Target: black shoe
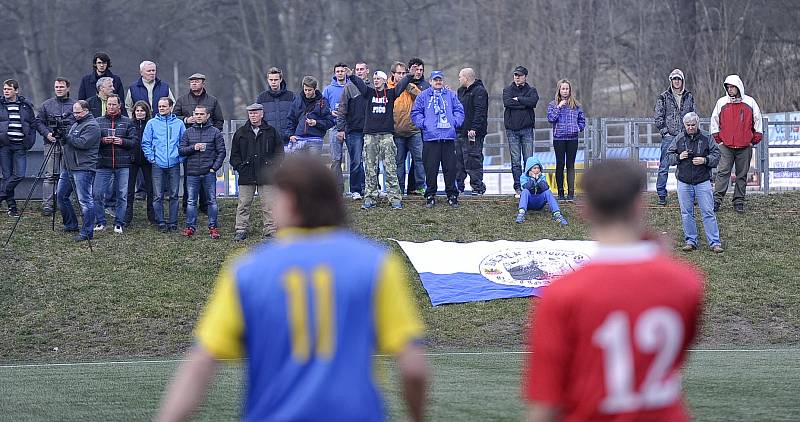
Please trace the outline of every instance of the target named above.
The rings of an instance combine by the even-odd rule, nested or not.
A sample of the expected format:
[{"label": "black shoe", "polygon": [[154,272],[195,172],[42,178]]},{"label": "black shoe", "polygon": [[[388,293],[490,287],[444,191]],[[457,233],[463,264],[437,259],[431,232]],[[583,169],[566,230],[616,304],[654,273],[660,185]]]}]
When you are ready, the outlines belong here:
[{"label": "black shoe", "polygon": [[715,202],[713,208],[713,210],[715,213],[719,211],[721,206],[721,203],[719,202]]},{"label": "black shoe", "polygon": [[429,208],[433,208],[435,205],[435,197],[431,196],[431,197],[426,198],[426,203],[425,207],[431,209]]},{"label": "black shoe", "polygon": [[744,206],[742,203],[738,203],[734,204],[734,211],[740,214],[741,214],[745,213]]},{"label": "black shoe", "polygon": [[457,197],[452,197],[448,199],[448,204],[453,208],[459,208],[460,205],[459,204]]},{"label": "black shoe", "polygon": [[665,206],[667,205],[667,201],[666,197],[659,197],[658,201],[658,205],[661,206]]},{"label": "black shoe", "polygon": [[234,236],[233,239],[235,241],[244,241],[247,237],[247,236],[246,232],[241,231],[237,231]]},{"label": "black shoe", "polygon": [[175,225],[170,225],[168,228],[168,232],[177,232],[178,230],[177,226]]},{"label": "black shoe", "polygon": [[60,230],[64,233],[74,233],[79,231],[80,230],[76,227],[77,228],[65,228],[67,227],[63,228]]},{"label": "black shoe", "polygon": [[158,227],[158,230],[162,233],[167,233],[168,231],[168,227],[166,225],[162,224],[161,223]]},{"label": "black shoe", "polygon": [[53,215],[53,210],[50,208],[44,208],[42,211],[42,216],[47,217],[49,217]]},{"label": "black shoe", "polygon": [[9,217],[16,217],[16,218],[20,217],[20,214],[17,208],[10,208],[7,213]]},{"label": "black shoe", "polygon": [[574,202],[574,194],[568,194],[566,198],[566,201],[569,202]]},{"label": "black shoe", "polygon": [[73,237],[73,240],[76,242],[86,241],[90,239],[86,236],[82,234],[78,234]]}]

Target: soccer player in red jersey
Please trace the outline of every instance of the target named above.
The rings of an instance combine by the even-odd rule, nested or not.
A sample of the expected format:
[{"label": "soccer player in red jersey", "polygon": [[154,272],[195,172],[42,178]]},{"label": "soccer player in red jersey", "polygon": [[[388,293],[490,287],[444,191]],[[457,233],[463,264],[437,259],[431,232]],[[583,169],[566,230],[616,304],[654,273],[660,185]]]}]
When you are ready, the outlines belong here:
[{"label": "soccer player in red jersey", "polygon": [[647,240],[641,194],[646,185],[645,172],[636,163],[609,161],[590,168],[581,180],[586,199],[584,212],[599,247],[592,261],[580,269],[560,278],[547,288],[532,314],[533,322],[530,337],[531,354],[527,358],[522,383],[523,398],[529,403],[528,421],[581,421],[585,420],[620,421],[679,421],[691,419],[682,401],[680,369],[687,356],[687,349],[695,337],[703,299],[703,278],[695,268],[672,258],[655,242]]}]

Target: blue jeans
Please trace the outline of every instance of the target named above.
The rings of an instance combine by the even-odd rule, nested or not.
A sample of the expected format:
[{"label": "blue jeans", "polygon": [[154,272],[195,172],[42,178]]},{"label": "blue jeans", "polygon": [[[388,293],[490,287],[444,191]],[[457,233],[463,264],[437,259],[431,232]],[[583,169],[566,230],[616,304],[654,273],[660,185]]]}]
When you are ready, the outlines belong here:
[{"label": "blue jeans", "polygon": [[[161,168],[156,165],[152,166],[153,192],[153,205],[156,221],[160,227],[166,225],[173,227],[177,227],[178,201],[178,193],[180,182],[180,166],[176,164],[175,166],[168,168]],[[169,195],[169,220],[165,223],[163,212],[164,189],[168,187]]]},{"label": "blue jeans", "polygon": [[414,163],[414,176],[417,189],[425,187],[425,174],[424,163],[422,157],[422,152],[423,146],[421,134],[417,133],[407,137],[395,136],[394,141],[397,148],[396,164],[397,168],[397,175],[401,193],[406,191],[407,156],[410,155]]},{"label": "blue jeans", "polygon": [[703,226],[708,243],[710,247],[721,244],[717,220],[713,208],[714,203],[712,186],[710,180],[694,185],[684,183],[678,180],[677,185],[677,190],[681,213],[681,217],[685,238],[685,243],[697,246],[698,242],[698,236],[693,207],[696,200],[700,209],[700,213],[703,221]]},{"label": "blue jeans", "polygon": [[2,169],[3,180],[0,186],[0,203],[5,199],[9,209],[16,209],[17,205],[15,199],[15,188],[25,177],[27,161],[27,151],[20,146],[19,149],[9,146],[0,147],[0,165]]},{"label": "blue jeans", "polygon": [[357,192],[363,195],[365,187],[365,171],[363,161],[363,157],[364,137],[362,132],[352,132],[347,134],[345,139],[350,161],[349,169],[350,173],[350,181],[349,179],[350,192]]},{"label": "blue jeans", "polygon": [[524,164],[527,159],[532,156],[533,150],[534,137],[532,128],[518,130],[506,130],[506,137],[509,145],[511,162],[512,174],[514,181],[514,186],[515,191],[520,191],[520,177],[522,174]]},{"label": "blue jeans", "polygon": [[518,209],[529,210],[539,210],[543,208],[546,203],[548,205],[551,213],[559,212],[560,210],[558,203],[556,199],[550,190],[544,192],[539,194],[533,194],[527,189],[522,189],[520,196]]},{"label": "blue jeans", "polygon": [[216,174],[210,172],[205,175],[199,176],[187,176],[187,184],[188,196],[186,216],[186,226],[196,230],[197,216],[197,204],[201,188],[205,192],[208,208],[207,212],[208,218],[208,229],[217,227],[218,206],[216,199]]},{"label": "blue jeans", "polygon": [[668,179],[669,169],[668,161],[666,155],[669,147],[674,139],[672,135],[669,135],[662,137],[660,156],[660,161],[657,175],[656,188],[658,196],[662,198],[667,196],[667,192],[666,187]]},{"label": "blue jeans", "polygon": [[289,142],[286,146],[285,151],[287,154],[291,154],[305,151],[306,152],[316,155],[321,155],[322,152],[323,142],[322,138],[318,137],[299,137],[298,135],[296,142]]},{"label": "blue jeans", "polygon": [[70,197],[73,191],[73,183],[81,210],[83,222],[80,230],[80,234],[90,239],[93,238],[94,220],[94,201],[92,195],[93,184],[95,172],[91,170],[71,171],[64,169],[61,173],[57,189],[57,199],[65,230],[74,231],[78,229],[78,222]]},{"label": "blue jeans", "polygon": [[[108,169],[103,168],[96,170],[93,193],[94,201],[94,209],[98,210],[96,217],[97,224],[106,225],[105,213],[102,212],[107,199],[115,198],[115,226],[124,226],[125,214],[127,210],[127,197],[129,173],[129,168]],[[111,188],[116,185],[116,189]]]}]

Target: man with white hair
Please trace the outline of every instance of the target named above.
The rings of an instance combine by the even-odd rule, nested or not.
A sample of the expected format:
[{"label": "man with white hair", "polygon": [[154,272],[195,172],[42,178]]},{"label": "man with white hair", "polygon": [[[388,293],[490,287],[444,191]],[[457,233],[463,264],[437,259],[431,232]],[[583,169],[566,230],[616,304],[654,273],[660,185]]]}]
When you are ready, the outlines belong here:
[{"label": "man with white hair", "polygon": [[174,103],[175,98],[168,84],[162,81],[156,77],[157,69],[155,62],[145,60],[139,64],[140,78],[128,88],[125,98],[125,107],[129,115],[133,115],[133,105],[139,100],[146,101],[150,106],[154,117],[157,113],[158,108],[157,104],[158,100],[163,97],[169,97]]},{"label": "man with white hair", "polygon": [[[107,100],[110,95],[115,93],[113,81],[112,77],[102,77],[96,82],[97,94],[91,97],[86,100],[89,106],[90,111],[95,118],[99,118],[106,115],[107,107]],[[127,116],[126,110],[122,110],[121,116]]]},{"label": "man with white hair", "polygon": [[714,203],[711,181],[713,168],[717,166],[720,160],[720,150],[712,137],[699,131],[699,116],[694,112],[690,112],[683,117],[684,132],[680,133],[672,142],[667,151],[666,157],[668,165],[677,165],[676,173],[678,196],[685,239],[685,243],[681,250],[688,252],[697,249],[698,237],[693,208],[695,200],[699,206],[707,241],[711,250],[717,253],[723,252],[716,215],[713,209]]}]

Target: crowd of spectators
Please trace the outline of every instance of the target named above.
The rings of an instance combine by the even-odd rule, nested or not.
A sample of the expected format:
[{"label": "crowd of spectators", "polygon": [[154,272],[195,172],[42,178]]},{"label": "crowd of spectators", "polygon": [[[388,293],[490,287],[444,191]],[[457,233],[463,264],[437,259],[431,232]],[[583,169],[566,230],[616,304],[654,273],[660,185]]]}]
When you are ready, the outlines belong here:
[{"label": "crowd of spectators", "polygon": [[[37,132],[45,138],[45,160],[40,173],[44,216],[61,210],[65,231],[76,232],[76,240],[92,239],[94,232],[106,230],[106,211],[113,216],[113,232],[120,234],[133,223],[134,195],[138,189],[146,201],[147,219],[163,232],[178,232],[179,191],[183,184],[184,236],[196,235],[198,212],[208,215],[208,236],[219,239],[216,176],[228,153],[221,132],[225,117],[219,100],[205,89],[206,76],[197,72],[188,77],[188,92],[176,99],[169,84],[157,77],[157,64],[146,60],[139,65],[140,77],[125,89],[120,78],[111,72],[111,58],[104,52],[93,56],[93,69],[81,79],[77,102],[70,97],[70,81],[60,76],[54,80],[54,95],[37,109],[19,93],[19,82],[5,79],[0,107],[0,163],[3,175],[0,198],[7,203],[9,216],[20,216],[14,190],[26,173],[27,151],[33,146]],[[229,162],[238,175],[239,200],[233,238],[243,241],[247,236],[250,206],[256,193],[260,197],[264,223],[263,236],[271,237],[275,230],[270,216],[271,174],[285,153],[321,155],[326,138],[330,145],[330,163],[343,196],[363,201],[361,209],[370,210],[385,200],[392,209],[403,209],[403,195],[423,195],[426,208],[434,208],[440,187],[450,207],[459,207],[468,176],[472,195],[484,195],[483,150],[487,131],[489,92],[473,68],[460,69],[457,90],[451,90],[442,71],[434,69],[426,79],[425,63],[417,57],[406,62],[394,62],[387,73],[382,70],[371,72],[367,62],[334,64],[329,85],[322,87],[314,76],[304,76],[299,92],[288,91],[282,70],[272,66],[265,74],[267,89],[245,108],[249,118],[233,136]],[[686,237],[685,251],[698,247],[692,207],[695,202],[700,206],[710,248],[722,251],[715,219],[730,183],[730,172],[735,169],[734,210],[743,214],[746,179],[753,147],[762,139],[761,114],[756,101],[744,94],[744,84],[736,74],[724,79],[725,95],[716,102],[708,136],[698,130],[695,100],[685,85],[684,73],[678,68],[669,73],[669,86],[656,100],[654,122],[662,137],[660,163],[656,187],[660,206],[668,203],[666,185],[670,166],[677,166],[678,199]],[[575,163],[579,139],[587,121],[569,79],[560,79],[545,114],[552,126],[556,193],[550,191],[541,162],[532,161],[538,90],[528,83],[528,69],[519,65],[512,70],[512,82],[503,89],[504,123],[509,148],[515,196],[519,201],[515,222],[524,223],[527,210],[548,207],[556,222],[568,224],[557,203],[575,199]],[[83,227],[79,228],[68,196],[75,190],[83,217]],[[342,166],[345,149],[349,156],[349,187],[345,190]],[[437,186],[440,168],[445,186]],[[712,190],[712,169],[716,169],[716,179]]]}]

